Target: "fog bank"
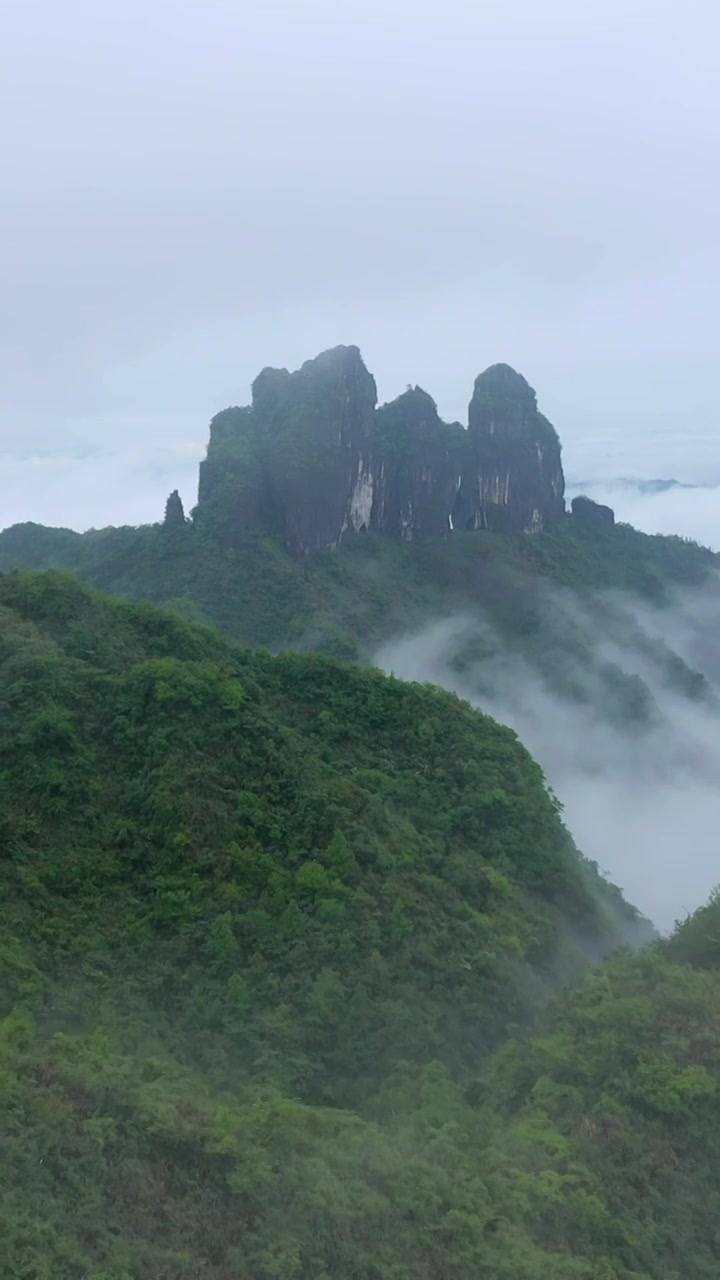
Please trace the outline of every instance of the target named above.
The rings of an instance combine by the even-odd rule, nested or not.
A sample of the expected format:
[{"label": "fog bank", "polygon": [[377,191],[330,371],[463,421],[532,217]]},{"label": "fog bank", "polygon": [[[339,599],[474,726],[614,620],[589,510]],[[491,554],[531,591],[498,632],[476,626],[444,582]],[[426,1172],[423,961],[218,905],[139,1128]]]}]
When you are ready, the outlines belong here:
[{"label": "fog bank", "polygon": [[[656,708],[650,725],[613,723],[603,702],[603,693],[588,670],[578,666],[582,703],[559,695],[525,658],[504,646],[488,619],[479,614],[448,618],[383,646],[375,660],[381,668],[405,679],[431,682],[451,690],[513,729],[543,767],[548,782],[563,804],[565,820],[578,845],[661,930],[666,930],[705,900],[719,879],[718,836],[720,829],[720,719],[713,693],[696,702],[672,690],[657,668],[633,641],[619,642],[616,635],[594,636],[594,657],[617,663],[626,674],[639,676],[652,695]],[[708,677],[720,674],[717,641],[720,604],[714,592],[690,594],[663,614],[623,602],[628,630],[647,640],[663,636],[690,665],[703,661]],[[458,670],[456,660],[464,647],[484,636],[492,656]],[[591,633],[598,619],[583,618],[578,606],[558,592],[558,611],[573,609],[573,623]],[[609,603],[617,613],[618,597]]]}]

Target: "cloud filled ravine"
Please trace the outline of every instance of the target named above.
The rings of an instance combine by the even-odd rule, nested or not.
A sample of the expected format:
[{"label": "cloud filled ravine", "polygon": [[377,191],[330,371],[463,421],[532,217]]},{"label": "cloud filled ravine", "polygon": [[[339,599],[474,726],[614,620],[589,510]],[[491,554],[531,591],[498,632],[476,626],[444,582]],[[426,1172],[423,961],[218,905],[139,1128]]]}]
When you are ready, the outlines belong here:
[{"label": "cloud filled ravine", "polygon": [[661,930],[666,930],[709,895],[718,879],[717,846],[720,817],[720,706],[712,684],[720,675],[716,638],[720,619],[720,586],[715,580],[708,587],[677,595],[671,609],[654,610],[620,595],[609,596],[583,612],[576,597],[559,591],[548,593],[544,609],[558,637],[564,635],[564,653],[551,661],[543,647],[509,647],[481,611],[448,617],[384,645],[375,657],[381,667],[403,678],[432,683],[451,689],[500,721],[511,726],[542,765],[548,781],[563,806],[565,820],[579,846]]}]

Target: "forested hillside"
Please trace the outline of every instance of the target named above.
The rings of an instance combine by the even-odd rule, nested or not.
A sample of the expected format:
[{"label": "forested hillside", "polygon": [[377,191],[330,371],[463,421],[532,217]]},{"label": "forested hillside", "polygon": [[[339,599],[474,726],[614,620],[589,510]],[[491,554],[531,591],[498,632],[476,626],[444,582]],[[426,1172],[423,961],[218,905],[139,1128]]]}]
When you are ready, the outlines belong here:
[{"label": "forested hillside", "polygon": [[[460,532],[449,539],[423,539],[408,543],[368,535],[314,558],[297,562],[276,540],[249,535],[241,548],[223,548],[202,522],[92,531],[85,535],[33,525],[17,526],[0,533],[0,569],[66,567],[103,592],[163,604],[191,620],[208,622],[242,645],[321,652],[347,659],[369,659],[384,642],[436,619],[458,614],[492,626],[503,653],[518,654],[533,666],[559,697],[577,697],[577,681],[571,677],[579,662],[586,673],[593,671],[602,694],[598,704],[630,718],[651,701],[637,670],[649,657],[665,679],[695,696],[703,691],[702,677],[665,642],[648,636],[631,613],[635,602],[662,610],[678,589],[714,587],[716,556],[679,538],[650,537],[625,526],[589,530],[568,519],[534,536]],[[600,638],[623,649],[611,664],[597,651]],[[595,611],[590,635],[581,633],[572,616]],[[476,665],[482,650],[471,639],[469,651]],[[614,607],[608,609],[607,592],[616,592]],[[467,667],[468,653],[456,656]]]},{"label": "forested hillside", "polygon": [[[525,382],[503,365],[475,383],[475,443],[487,469],[476,493],[469,462],[458,491],[455,450],[470,447],[418,388],[377,411],[366,375],[357,414],[323,358],[295,375],[266,370],[254,388],[253,407],[216,418],[203,501],[189,520],[175,492],[162,524],[79,533],[24,524],[0,532],[0,960],[3,978],[0,1017],[0,1276],[33,1280],[716,1280],[720,1260],[717,1087],[720,1057],[719,901],[713,900],[665,942],[576,847],[540,769],[513,732],[444,690],[383,675],[370,664],[427,648],[444,682],[481,705],[534,710],[538,750],[580,730],[564,747],[589,775],[608,768],[668,789],[690,779],[710,787],[717,706],[711,638],[717,609],[717,557],[681,539],[648,537],[591,508],[563,517],[559,443]],[[301,440],[314,422],[332,443],[332,457],[311,456],[344,489],[315,494]],[[279,480],[272,467],[277,431],[291,434]],[[317,368],[332,394],[317,418]],[[372,479],[371,522],[359,526]],[[349,469],[342,431],[355,441]]]},{"label": "forested hillside", "polygon": [[537,593],[544,587],[563,587],[579,593],[621,590],[661,604],[674,587],[700,585],[718,568],[715,554],[681,538],[646,535],[624,525],[589,530],[568,519],[535,536],[461,532],[450,538],[402,542],[366,535],[328,553],[298,562],[273,538],[249,534],[240,548],[222,548],[209,528],[194,522],[97,530],[83,534],[31,524],[15,526],[0,532],[0,568],[67,568],[101,591],[167,605],[213,624],[241,644],[273,647],[303,644],[348,656],[366,653],[409,619],[421,621],[458,608],[487,604],[494,612],[518,607],[513,598],[518,586]]},{"label": "forested hillside", "polygon": [[149,608],[100,598],[62,574],[8,574],[1,579],[0,779],[3,899],[1,1274],[45,1280],[237,1280],[383,1280],[400,1276],[501,1280],[665,1280],[716,1275],[718,1010],[714,905],[671,941],[634,957],[622,955],[547,1012],[530,1042],[524,1039],[554,991],[578,984],[588,964],[619,943],[648,937],[641,920],[576,852],[536,766],[512,734],[447,694],[311,655],[276,657],[232,649],[215,634]]}]

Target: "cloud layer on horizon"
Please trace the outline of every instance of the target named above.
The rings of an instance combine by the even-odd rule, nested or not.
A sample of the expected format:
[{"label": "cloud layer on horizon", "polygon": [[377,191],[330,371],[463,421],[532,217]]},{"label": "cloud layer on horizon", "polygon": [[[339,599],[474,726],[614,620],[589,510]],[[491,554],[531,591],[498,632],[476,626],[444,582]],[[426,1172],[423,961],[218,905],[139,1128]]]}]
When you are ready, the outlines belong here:
[{"label": "cloud layer on horizon", "polygon": [[0,241],[4,253],[0,341],[0,524],[25,518],[76,526],[154,518],[169,486],[188,489],[213,411],[246,399],[251,380],[265,364],[292,366],[336,342],[358,342],[385,398],[418,381],[437,399],[443,417],[463,419],[474,375],[496,359],[514,364],[537,389],[542,409],[559,428],[572,474],[593,476],[635,474],[636,456],[662,475],[668,450],[689,474],[668,474],[719,483],[714,314],[720,281],[720,246],[716,232],[719,10],[712,0],[692,0],[689,12],[670,0],[590,0],[574,7],[565,0],[450,0],[441,8],[427,0],[299,0],[294,6],[275,0],[161,0],[105,6],[78,0],[6,0],[0,56]]},{"label": "cloud layer on horizon", "polygon": [[674,487],[662,492],[645,492],[631,483],[601,481],[569,488],[569,497],[581,492],[598,502],[611,506],[615,512],[616,519],[632,525],[646,533],[684,536],[720,552],[720,486]]}]

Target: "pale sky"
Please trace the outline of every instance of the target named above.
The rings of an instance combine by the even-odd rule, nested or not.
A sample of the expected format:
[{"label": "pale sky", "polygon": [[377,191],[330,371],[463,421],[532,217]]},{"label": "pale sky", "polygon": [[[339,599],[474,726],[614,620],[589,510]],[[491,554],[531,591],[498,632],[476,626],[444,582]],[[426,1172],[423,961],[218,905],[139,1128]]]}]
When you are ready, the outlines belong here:
[{"label": "pale sky", "polygon": [[[476,372],[500,359],[523,371],[561,435],[570,477],[667,476],[720,485],[717,300],[720,295],[720,7],[715,0],[201,0],[3,0],[0,38],[0,527],[24,518],[76,527],[158,519],[168,490],[177,486],[191,508],[210,415],[229,403],[244,403],[254,376],[266,363],[291,366],[338,342],[359,344],[386,400],[417,381],[434,395],[444,416],[463,418]],[[703,491],[710,537],[720,546],[720,489]]]}]

